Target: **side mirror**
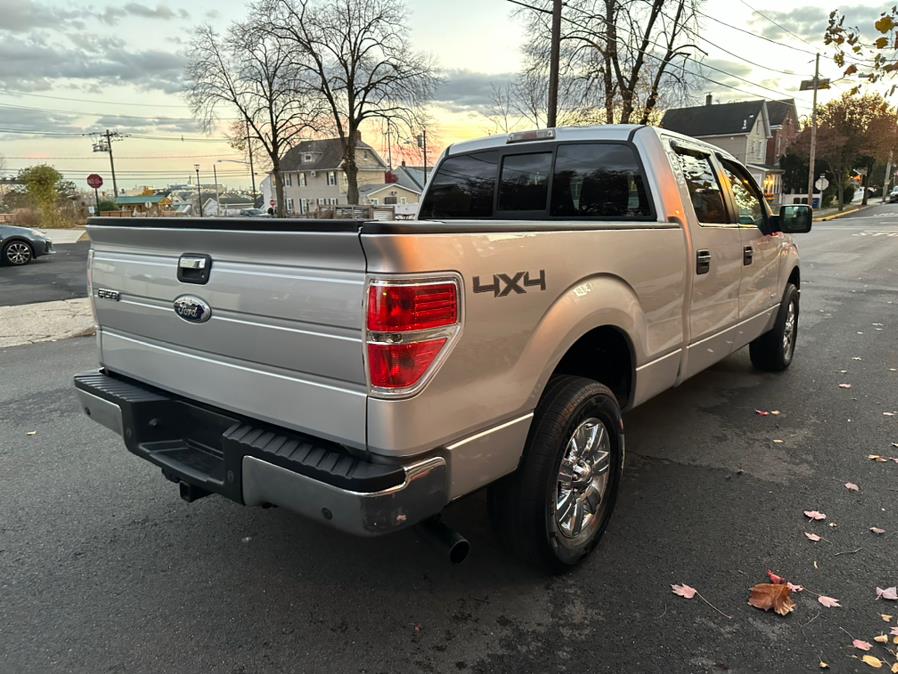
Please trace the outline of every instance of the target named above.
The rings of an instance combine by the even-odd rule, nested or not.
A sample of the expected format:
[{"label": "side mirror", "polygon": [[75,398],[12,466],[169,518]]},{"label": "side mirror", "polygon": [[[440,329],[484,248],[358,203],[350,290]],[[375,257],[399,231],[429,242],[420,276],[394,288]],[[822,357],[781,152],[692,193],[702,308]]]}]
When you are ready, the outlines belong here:
[{"label": "side mirror", "polygon": [[810,232],[812,225],[812,210],[808,205],[802,204],[792,204],[781,206],[779,214],[774,223],[776,231],[793,234]]}]

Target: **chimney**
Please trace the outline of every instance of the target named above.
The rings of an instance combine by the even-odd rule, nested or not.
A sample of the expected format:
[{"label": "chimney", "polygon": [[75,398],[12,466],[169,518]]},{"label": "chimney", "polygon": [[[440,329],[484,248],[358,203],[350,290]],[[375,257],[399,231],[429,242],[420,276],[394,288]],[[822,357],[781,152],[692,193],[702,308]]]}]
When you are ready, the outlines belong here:
[{"label": "chimney", "polygon": [[356,143],[361,143],[362,141],[361,131],[358,128],[355,133],[355,137]]},{"label": "chimney", "polygon": [[706,106],[711,106],[713,101],[712,95],[713,94],[710,93],[706,94],[706,100],[705,102]]}]

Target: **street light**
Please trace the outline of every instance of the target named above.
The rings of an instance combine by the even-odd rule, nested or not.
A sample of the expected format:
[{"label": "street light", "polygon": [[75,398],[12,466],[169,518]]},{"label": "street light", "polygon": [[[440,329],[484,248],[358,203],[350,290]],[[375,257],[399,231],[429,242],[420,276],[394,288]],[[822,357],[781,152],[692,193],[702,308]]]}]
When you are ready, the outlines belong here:
[{"label": "street light", "polygon": [[200,166],[197,162],[194,167],[196,173],[197,181],[198,203],[199,213],[199,217],[203,217],[202,195],[201,191],[199,170]]}]

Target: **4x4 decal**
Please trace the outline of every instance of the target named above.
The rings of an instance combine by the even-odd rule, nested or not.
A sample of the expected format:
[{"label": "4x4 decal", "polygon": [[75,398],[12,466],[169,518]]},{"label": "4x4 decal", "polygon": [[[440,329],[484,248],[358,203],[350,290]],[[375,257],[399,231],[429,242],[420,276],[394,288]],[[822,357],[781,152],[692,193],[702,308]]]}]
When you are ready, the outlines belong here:
[{"label": "4x4 decal", "polygon": [[480,276],[475,276],[473,280],[473,292],[477,293],[492,292],[496,298],[507,296],[512,292],[516,294],[523,294],[528,292],[526,288],[537,287],[542,291],[546,291],[546,277],[545,270],[540,269],[537,277],[532,277],[530,272],[519,271],[513,275],[503,274],[493,274],[492,279],[492,284],[482,284]]}]

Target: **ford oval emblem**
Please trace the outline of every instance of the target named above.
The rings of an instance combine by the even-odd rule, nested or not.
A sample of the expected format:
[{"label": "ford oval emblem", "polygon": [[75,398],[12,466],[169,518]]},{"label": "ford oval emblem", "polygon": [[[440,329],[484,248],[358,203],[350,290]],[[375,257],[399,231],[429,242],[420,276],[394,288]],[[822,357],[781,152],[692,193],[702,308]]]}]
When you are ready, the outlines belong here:
[{"label": "ford oval emblem", "polygon": [[211,308],[205,301],[195,296],[189,295],[184,295],[175,299],[173,303],[174,310],[178,316],[186,321],[194,323],[200,323],[208,321],[211,316]]}]

